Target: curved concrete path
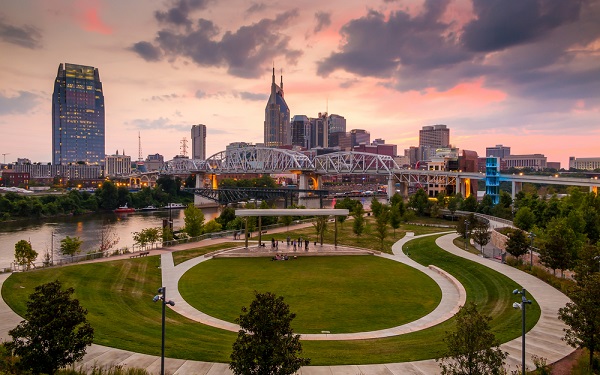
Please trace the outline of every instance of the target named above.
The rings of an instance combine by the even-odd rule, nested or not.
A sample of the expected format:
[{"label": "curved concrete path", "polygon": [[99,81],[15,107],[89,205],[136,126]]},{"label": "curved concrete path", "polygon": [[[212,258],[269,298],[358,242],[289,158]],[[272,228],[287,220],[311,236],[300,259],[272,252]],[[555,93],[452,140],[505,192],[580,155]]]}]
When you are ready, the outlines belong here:
[{"label": "curved concrete path", "polygon": [[[430,313],[414,321],[403,325],[375,331],[352,333],[306,334],[300,333],[303,340],[350,340],[373,339],[400,335],[428,328],[438,324],[452,317],[466,301],[466,292],[463,286],[451,275],[436,267],[425,267],[407,257],[403,253],[392,255],[383,253],[376,255],[384,258],[403,263],[424,273],[434,280],[442,290],[442,299],[436,308]],[[241,328],[237,325],[211,316],[198,310],[189,304],[179,293],[178,284],[181,277],[192,268],[213,257],[198,257],[174,266],[172,253],[162,253],[161,258],[162,281],[167,290],[167,298],[176,301],[175,306],[171,309],[192,320],[218,328],[236,332]],[[344,246],[338,246],[338,250],[346,254]]]},{"label": "curved concrete path", "polygon": [[[563,323],[557,319],[557,310],[568,302],[568,298],[550,286],[532,276],[505,265],[467,253],[453,245],[452,241],[457,234],[449,234],[439,238],[436,243],[445,250],[467,259],[480,263],[506,275],[528,289],[540,305],[542,312],[539,322],[527,335],[527,346],[528,366],[532,367],[530,356],[534,354],[548,359],[548,363],[552,363],[570,354],[574,350],[561,341]],[[306,366],[298,372],[305,375],[337,374],[390,375],[419,374],[440,374],[439,365],[433,360],[424,360],[411,362],[365,365],[325,366]],[[80,364],[85,367],[115,365],[129,366],[143,368],[153,374],[159,374],[160,362],[159,357],[131,352],[93,344]],[[165,362],[165,373],[176,375],[232,375],[227,364],[202,362],[167,358]],[[10,309],[2,299],[0,303],[0,339],[9,340],[8,331],[16,326],[22,319]],[[509,352],[507,363],[513,371],[520,362],[520,353],[521,342],[520,338],[503,344],[502,349]],[[400,240],[393,247],[394,254],[401,257],[402,245],[415,237]],[[0,285],[7,278],[9,274],[0,274]]]}]

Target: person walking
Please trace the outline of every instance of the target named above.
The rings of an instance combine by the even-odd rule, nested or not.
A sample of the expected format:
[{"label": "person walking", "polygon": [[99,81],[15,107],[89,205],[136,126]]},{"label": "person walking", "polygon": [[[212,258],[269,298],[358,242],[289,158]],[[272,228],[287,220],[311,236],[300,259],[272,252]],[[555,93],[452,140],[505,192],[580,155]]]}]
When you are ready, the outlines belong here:
[{"label": "person walking", "polygon": [[294,253],[297,249],[296,242],[296,240],[291,241],[293,242],[293,247]]}]

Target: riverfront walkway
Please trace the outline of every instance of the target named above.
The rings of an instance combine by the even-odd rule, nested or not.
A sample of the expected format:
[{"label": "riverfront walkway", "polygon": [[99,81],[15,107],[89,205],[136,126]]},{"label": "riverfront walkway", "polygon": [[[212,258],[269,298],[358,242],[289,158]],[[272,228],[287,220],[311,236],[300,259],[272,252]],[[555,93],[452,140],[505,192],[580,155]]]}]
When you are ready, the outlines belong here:
[{"label": "riverfront walkway", "polygon": [[[465,252],[455,246],[452,241],[457,234],[447,234],[439,238],[436,242],[441,248],[456,255],[484,265],[504,274],[526,288],[536,300],[541,309],[541,317],[537,324],[527,335],[527,364],[532,369],[531,355],[547,358],[548,363],[552,363],[570,354],[574,350],[561,340],[564,324],[557,319],[557,310],[568,302],[568,298],[550,286],[532,276],[506,265]],[[363,365],[327,366],[306,366],[298,372],[305,375],[340,374],[387,375],[422,374],[439,374],[439,365],[433,359],[412,362]],[[115,365],[129,366],[143,368],[154,374],[158,374],[160,367],[160,357],[153,356],[97,345],[92,345],[81,363],[84,367]],[[167,358],[165,362],[165,373],[176,375],[232,375],[227,364],[202,362]],[[173,267],[171,252],[163,252],[161,256],[163,263],[163,280],[168,289],[169,299],[175,299],[177,287],[175,280],[181,272],[178,268],[188,262]],[[457,310],[457,301],[461,301],[460,292],[455,286],[443,290],[445,296],[436,311],[442,312],[436,319],[442,321],[451,317]],[[1,300],[0,305],[0,338],[6,340],[10,338],[7,333],[22,320]],[[411,240],[423,236],[412,236],[408,235],[392,246],[393,255],[383,254],[381,256],[408,264],[426,272],[431,271],[415,263],[402,252],[402,246]],[[521,354],[521,339],[519,338],[503,344],[501,348],[509,353],[507,363],[513,371],[520,362]],[[185,303],[178,295],[176,308]],[[1,274],[0,279],[1,284],[9,274]],[[452,289],[457,295],[451,297]],[[193,264],[189,263],[182,270]],[[218,241],[213,241],[206,244],[212,244]],[[171,263],[166,262],[170,257]],[[197,242],[194,247],[199,247]]]}]

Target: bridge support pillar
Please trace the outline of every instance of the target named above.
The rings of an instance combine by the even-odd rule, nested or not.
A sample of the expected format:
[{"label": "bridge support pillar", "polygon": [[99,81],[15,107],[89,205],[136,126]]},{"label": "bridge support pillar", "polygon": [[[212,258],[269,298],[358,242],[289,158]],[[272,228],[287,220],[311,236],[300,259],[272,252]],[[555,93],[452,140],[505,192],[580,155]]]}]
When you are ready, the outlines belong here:
[{"label": "bridge support pillar", "polygon": [[[307,190],[309,187],[309,177],[306,173],[301,173],[299,176],[299,189],[302,190]],[[308,192],[300,192],[298,197],[302,198],[308,196]]]},{"label": "bridge support pillar", "polygon": [[[194,206],[211,206],[215,205],[215,202],[207,198],[194,194]],[[195,188],[206,188],[206,182],[205,178],[208,177],[203,173],[196,173],[195,184]],[[208,175],[212,182],[214,176],[214,181],[216,184],[216,176],[215,174]]]},{"label": "bridge support pillar", "polygon": [[511,195],[513,200],[515,199],[517,194],[522,190],[523,183],[521,182],[516,181],[512,181],[512,191]]},{"label": "bridge support pillar", "polygon": [[456,177],[456,181],[455,192],[456,195],[460,194],[463,195],[462,186],[462,179],[458,177]]},{"label": "bridge support pillar", "polygon": [[390,201],[392,197],[395,193],[395,179],[393,174],[390,174],[388,177],[387,191],[388,201]]},{"label": "bridge support pillar", "polygon": [[409,188],[409,183],[407,182],[400,182],[400,193],[405,201],[406,200],[408,199],[409,191],[408,186]]},{"label": "bridge support pillar", "polygon": [[203,173],[196,173],[195,178],[195,188],[204,188],[205,184],[204,177],[205,177]]}]

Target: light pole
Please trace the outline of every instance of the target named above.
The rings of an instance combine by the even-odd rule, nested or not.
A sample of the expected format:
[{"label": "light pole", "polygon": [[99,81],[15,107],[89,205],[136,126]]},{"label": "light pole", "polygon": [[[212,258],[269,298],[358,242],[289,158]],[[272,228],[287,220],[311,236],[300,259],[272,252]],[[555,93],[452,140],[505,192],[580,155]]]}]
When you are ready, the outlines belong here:
[{"label": "light pole", "polygon": [[465,251],[467,251],[468,237],[468,233],[469,221],[467,220],[465,220]]},{"label": "light pole", "polygon": [[158,289],[158,294],[153,298],[153,302],[161,301],[162,307],[162,328],[161,351],[161,370],[159,374],[164,375],[164,362],[165,340],[165,323],[166,305],[174,306],[176,304],[171,300],[166,301],[166,288],[164,286]]},{"label": "light pole", "polygon": [[531,239],[530,252],[530,266],[532,269],[533,265],[533,246],[534,238],[537,236],[532,232],[530,232],[529,235],[530,241]]},{"label": "light pole", "polygon": [[525,344],[526,322],[526,305],[533,303],[526,298],[526,289],[520,289],[522,290],[515,289],[512,294],[521,294],[522,298],[521,302],[513,302],[513,308],[517,309],[521,309],[522,313],[522,375],[526,375],[525,360]]},{"label": "light pole", "polygon": [[597,261],[598,261],[599,267],[599,273],[600,271],[600,256],[595,256],[593,259]]}]

